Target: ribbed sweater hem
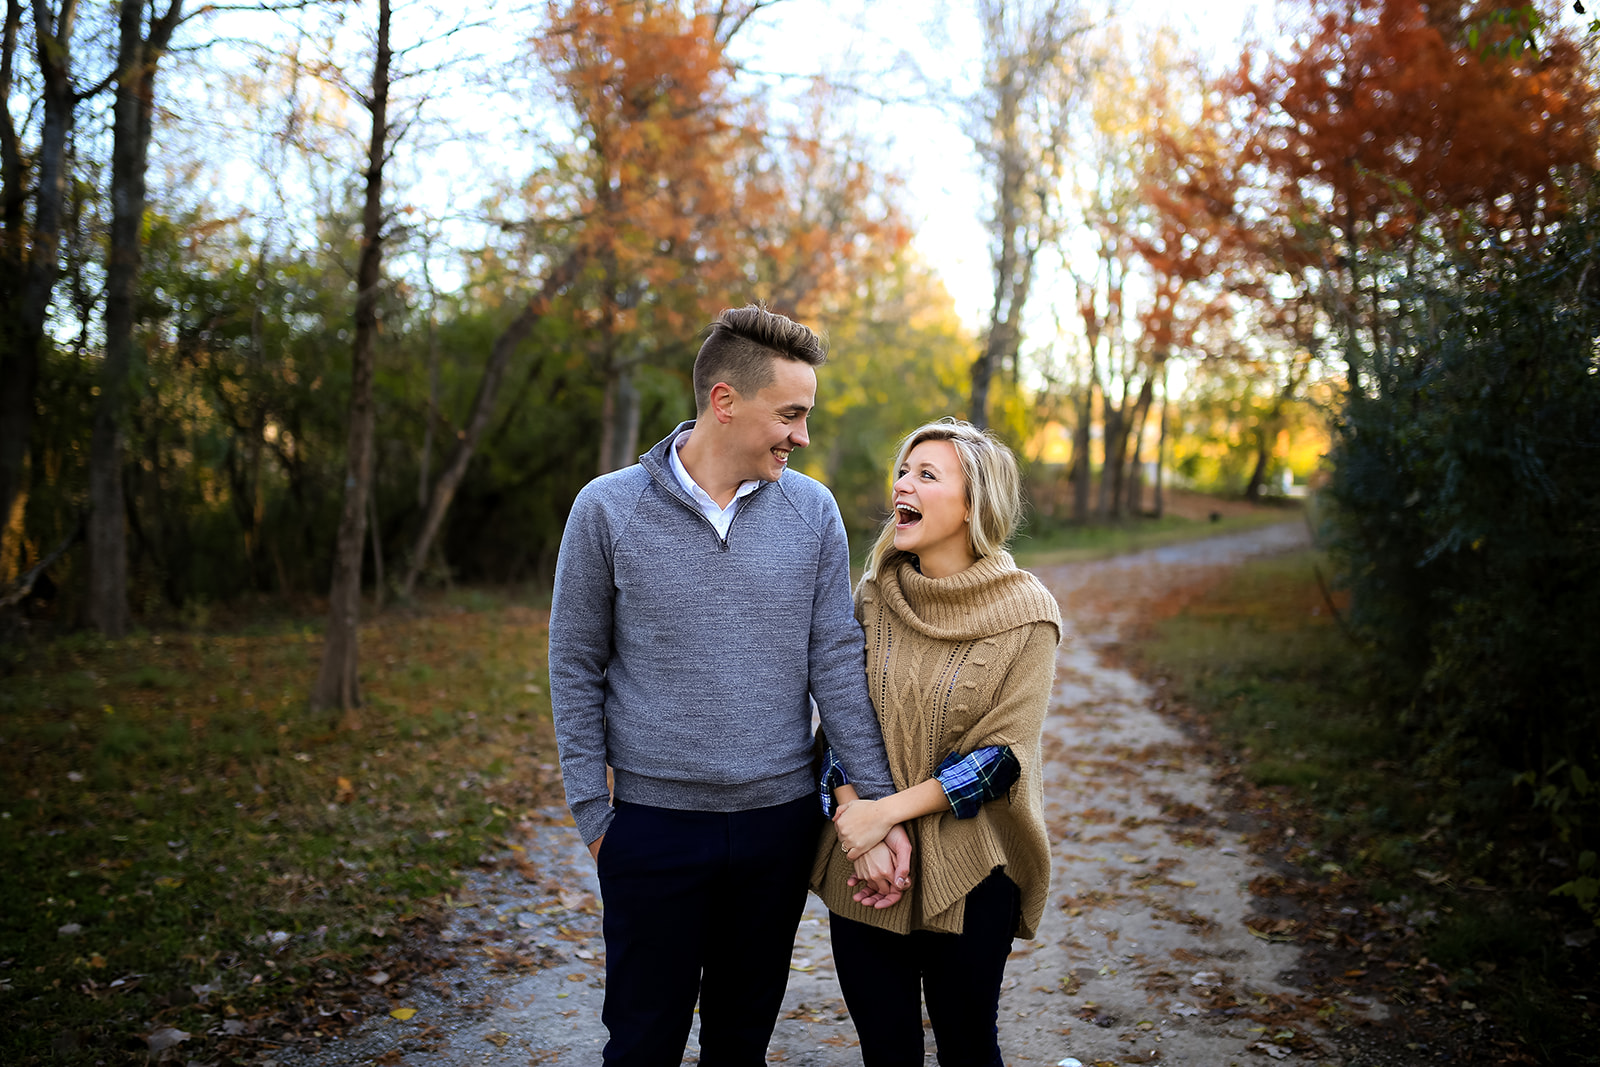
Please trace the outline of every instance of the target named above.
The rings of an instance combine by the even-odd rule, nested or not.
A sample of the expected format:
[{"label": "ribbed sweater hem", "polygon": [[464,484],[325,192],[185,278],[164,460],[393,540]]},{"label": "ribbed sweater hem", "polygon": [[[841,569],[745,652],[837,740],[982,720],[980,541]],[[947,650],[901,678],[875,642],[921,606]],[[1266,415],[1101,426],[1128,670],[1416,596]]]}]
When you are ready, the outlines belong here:
[{"label": "ribbed sweater hem", "polygon": [[703,780],[677,781],[655,778],[613,767],[615,796],[625,802],[682,810],[726,812],[751,810],[785,804],[816,790],[814,771],[807,765],[785,775],[752,782],[727,784],[709,783]]}]

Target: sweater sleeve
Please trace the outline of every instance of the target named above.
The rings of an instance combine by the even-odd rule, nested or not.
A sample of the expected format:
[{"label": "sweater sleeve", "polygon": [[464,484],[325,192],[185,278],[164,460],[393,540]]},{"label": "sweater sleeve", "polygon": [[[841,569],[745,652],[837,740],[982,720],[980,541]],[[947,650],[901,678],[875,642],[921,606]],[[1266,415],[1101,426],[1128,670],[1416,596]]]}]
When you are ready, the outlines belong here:
[{"label": "sweater sleeve", "polygon": [[611,821],[605,730],[606,673],[611,647],[615,591],[611,546],[604,509],[593,484],[580,493],[567,520],[558,554],[549,626],[549,672],[552,713],[567,802],[584,842],[591,843],[605,833]]},{"label": "sweater sleeve", "polygon": [[847,772],[849,781],[863,798],[878,799],[895,792],[877,716],[870,702],[866,679],[865,644],[851,597],[848,544],[842,520],[832,498],[828,496],[814,593],[809,656],[809,684],[830,744]]},{"label": "sweater sleeve", "polygon": [[992,746],[1008,748],[1020,766],[1021,776],[1025,776],[1028,762],[1037,759],[1041,740],[1043,724],[1055,678],[1056,653],[1059,643],[1059,632],[1055,624],[1048,622],[1032,623],[1021,650],[1009,667],[991,708],[967,733],[966,742],[974,750]]}]

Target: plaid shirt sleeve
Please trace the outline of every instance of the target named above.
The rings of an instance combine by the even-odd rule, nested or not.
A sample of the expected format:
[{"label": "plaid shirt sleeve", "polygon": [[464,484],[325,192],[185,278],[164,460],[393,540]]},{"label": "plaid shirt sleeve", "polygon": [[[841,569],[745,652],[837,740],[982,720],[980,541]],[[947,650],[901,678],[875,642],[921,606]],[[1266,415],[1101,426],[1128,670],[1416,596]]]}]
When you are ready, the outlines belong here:
[{"label": "plaid shirt sleeve", "polygon": [[977,749],[963,757],[953,753],[943,761],[936,772],[936,776],[944,790],[956,819],[973,818],[985,802],[1004,795],[1020,776],[1020,763],[1008,746],[989,746]]},{"label": "plaid shirt sleeve", "polygon": [[838,759],[831,745],[825,748],[819,784],[819,791],[823,815],[830,820],[834,813],[835,803],[834,790],[839,786],[849,784],[849,779],[842,764]]}]

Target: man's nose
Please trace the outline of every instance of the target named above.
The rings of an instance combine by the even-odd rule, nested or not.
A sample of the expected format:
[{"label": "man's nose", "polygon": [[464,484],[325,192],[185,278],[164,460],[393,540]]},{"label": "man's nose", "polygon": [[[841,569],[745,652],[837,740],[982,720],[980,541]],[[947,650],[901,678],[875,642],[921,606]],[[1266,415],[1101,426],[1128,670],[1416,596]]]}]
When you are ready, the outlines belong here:
[{"label": "man's nose", "polygon": [[802,418],[792,427],[789,437],[792,444],[797,447],[806,447],[809,443],[809,435],[806,421]]}]

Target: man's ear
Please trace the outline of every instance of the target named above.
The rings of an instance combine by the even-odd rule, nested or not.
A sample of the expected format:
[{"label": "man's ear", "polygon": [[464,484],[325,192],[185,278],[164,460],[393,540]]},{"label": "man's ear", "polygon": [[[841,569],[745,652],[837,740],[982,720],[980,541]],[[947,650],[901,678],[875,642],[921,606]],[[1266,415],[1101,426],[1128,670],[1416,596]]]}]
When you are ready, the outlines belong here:
[{"label": "man's ear", "polygon": [[719,382],[712,386],[709,395],[709,406],[711,415],[721,424],[726,424],[732,420],[735,403],[739,398],[739,394],[732,386],[725,382]]}]

